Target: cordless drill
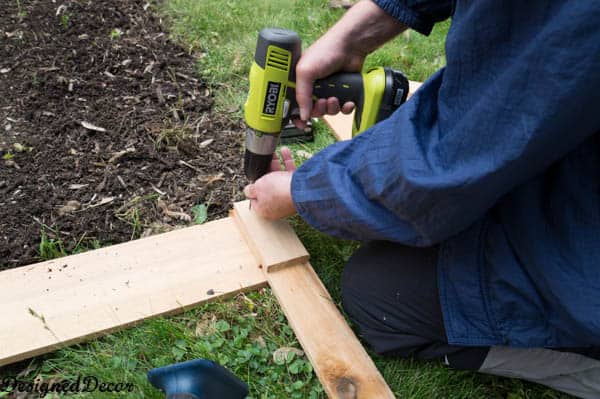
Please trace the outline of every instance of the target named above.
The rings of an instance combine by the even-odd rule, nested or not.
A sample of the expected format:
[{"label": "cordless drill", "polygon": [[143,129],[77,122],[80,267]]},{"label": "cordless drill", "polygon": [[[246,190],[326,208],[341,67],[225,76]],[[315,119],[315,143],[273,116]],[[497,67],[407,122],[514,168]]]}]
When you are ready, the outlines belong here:
[{"label": "cordless drill", "polygon": [[[245,120],[247,127],[244,166],[246,177],[253,182],[267,173],[283,127],[289,119],[298,116],[298,106],[295,99],[296,65],[301,53],[301,41],[297,33],[289,30],[276,28],[264,28],[259,34],[253,62],[249,75],[249,93],[244,108]],[[315,82],[313,90],[313,98],[322,98],[337,97],[341,105],[350,101],[355,104],[353,127],[353,135],[360,133],[377,122],[386,118],[405,101],[408,93],[408,79],[399,71],[387,68],[377,67],[362,73],[337,73]]]}]

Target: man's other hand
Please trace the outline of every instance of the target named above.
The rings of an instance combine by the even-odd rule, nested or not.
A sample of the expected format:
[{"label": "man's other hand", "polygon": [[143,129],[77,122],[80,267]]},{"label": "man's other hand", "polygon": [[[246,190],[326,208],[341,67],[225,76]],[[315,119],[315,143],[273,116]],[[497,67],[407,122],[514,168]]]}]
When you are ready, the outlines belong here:
[{"label": "man's other hand", "polygon": [[251,207],[257,214],[266,219],[271,220],[275,220],[296,214],[296,212],[291,195],[291,184],[292,176],[295,166],[290,149],[284,146],[281,150],[282,161],[284,165],[284,169],[282,170],[279,159],[275,153],[271,163],[270,172],[265,175],[252,184],[247,185],[244,189],[244,193],[251,203]]}]

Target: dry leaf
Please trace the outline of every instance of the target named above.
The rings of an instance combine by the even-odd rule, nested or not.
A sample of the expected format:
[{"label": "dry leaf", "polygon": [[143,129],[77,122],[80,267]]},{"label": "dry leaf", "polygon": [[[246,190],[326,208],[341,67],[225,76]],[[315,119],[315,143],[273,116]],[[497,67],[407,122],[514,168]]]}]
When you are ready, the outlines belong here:
[{"label": "dry leaf", "polygon": [[14,143],[13,146],[16,152],[24,152],[26,149],[26,147],[19,143]]},{"label": "dry leaf", "polygon": [[75,200],[69,200],[65,205],[60,208],[59,208],[58,212],[59,216],[65,215],[65,214],[73,212],[81,208],[81,203]]},{"label": "dry leaf", "polygon": [[263,336],[260,335],[255,338],[252,339],[252,341],[259,345],[259,346],[264,348],[268,346],[267,345],[265,339],[264,340]]},{"label": "dry leaf", "polygon": [[58,16],[65,11],[66,11],[67,7],[67,6],[63,4],[58,7],[56,12],[56,16]]},{"label": "dry leaf", "polygon": [[90,184],[72,184],[67,187],[72,190],[76,190],[84,188],[88,186]]},{"label": "dry leaf", "polygon": [[215,326],[216,322],[216,316],[212,315],[211,319],[207,317],[200,320],[196,323],[194,335],[197,337],[206,336],[211,335],[217,332],[217,330]]},{"label": "dry leaf", "polygon": [[174,211],[170,210],[164,201],[158,199],[157,204],[166,216],[177,219],[179,219],[186,222],[190,222],[193,218],[191,216],[183,212]]},{"label": "dry leaf", "polygon": [[103,197],[99,202],[93,205],[89,206],[89,208],[92,208],[100,206],[113,202],[115,198],[113,197]]},{"label": "dry leaf", "polygon": [[201,148],[207,147],[209,145],[215,140],[213,139],[208,139],[204,141],[199,144]]},{"label": "dry leaf", "polygon": [[129,147],[125,149],[125,150],[113,153],[112,157],[108,160],[108,163],[113,163],[120,158],[126,154],[135,152],[135,148],[133,147]]},{"label": "dry leaf", "polygon": [[106,132],[106,129],[94,125],[88,122],[82,121],[81,120],[81,125],[85,128],[89,130],[91,130],[101,132]]},{"label": "dry leaf", "polygon": [[297,356],[300,357],[304,356],[304,352],[301,350],[297,348],[289,347],[281,347],[279,348],[273,352],[273,361],[278,364],[285,363],[287,359],[289,353],[293,353]]},{"label": "dry leaf", "polygon": [[312,156],[312,154],[306,151],[302,150],[297,150],[295,153],[296,155],[301,157],[305,159],[310,159]]}]

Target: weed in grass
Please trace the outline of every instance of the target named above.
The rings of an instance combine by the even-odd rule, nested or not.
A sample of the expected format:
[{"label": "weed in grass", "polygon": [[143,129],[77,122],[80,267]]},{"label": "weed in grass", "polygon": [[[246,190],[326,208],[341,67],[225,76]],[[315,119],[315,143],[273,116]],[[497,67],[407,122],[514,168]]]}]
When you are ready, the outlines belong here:
[{"label": "weed in grass", "polygon": [[174,127],[172,128],[164,128],[159,131],[153,138],[154,146],[156,150],[160,150],[164,148],[171,148],[175,147],[186,138],[191,136],[191,132],[187,128],[183,127]]},{"label": "weed in grass", "polygon": [[66,13],[62,13],[60,17],[62,27],[66,30],[69,27],[70,15]]},{"label": "weed in grass", "polygon": [[86,237],[86,233],[84,233],[75,244],[73,248],[70,252],[72,254],[76,254],[86,252],[90,250],[98,249],[102,246],[99,240],[93,238],[88,240]]},{"label": "weed in grass", "polygon": [[[49,237],[46,231],[46,228],[42,228],[40,242],[38,252],[39,252],[38,259],[44,261],[54,259],[74,254],[82,253],[91,250],[100,248],[102,246],[99,240],[92,238],[88,240],[85,233],[78,240],[71,243],[66,243],[59,239]],[[50,229],[54,232],[58,230]]]},{"label": "weed in grass", "polygon": [[39,246],[39,259],[43,261],[57,258],[62,257],[67,255],[62,240],[58,239],[49,238],[47,234],[45,229],[42,229],[41,234],[41,238]]},{"label": "weed in grass", "polygon": [[119,29],[117,28],[113,28],[110,33],[109,36],[111,40],[118,40],[121,36],[123,32]]},{"label": "weed in grass", "polygon": [[125,222],[131,226],[132,230],[131,237],[130,239],[132,240],[136,238],[139,238],[142,232],[142,224],[140,218],[140,212],[138,207],[132,206],[122,213],[116,215],[119,219]]},{"label": "weed in grass", "polygon": [[40,81],[37,75],[37,71],[33,71],[33,72],[31,75],[31,85],[34,87],[39,87],[40,85]]},{"label": "weed in grass", "polygon": [[27,12],[22,8],[22,5],[20,0],[16,0],[17,8],[18,11],[17,15],[20,21],[21,21],[27,16]]},{"label": "weed in grass", "polygon": [[209,204],[207,203],[202,203],[204,204],[199,204],[192,207],[191,210],[193,217],[194,224],[203,224],[208,218],[208,210]]}]

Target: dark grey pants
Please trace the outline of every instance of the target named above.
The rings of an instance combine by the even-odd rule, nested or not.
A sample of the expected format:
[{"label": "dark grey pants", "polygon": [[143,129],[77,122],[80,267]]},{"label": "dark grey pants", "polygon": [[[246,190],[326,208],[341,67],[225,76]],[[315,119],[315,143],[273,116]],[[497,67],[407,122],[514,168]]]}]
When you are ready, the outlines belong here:
[{"label": "dark grey pants", "polygon": [[342,296],[344,309],[355,325],[359,335],[378,354],[405,358],[412,357],[424,360],[438,359],[451,367],[525,379],[544,384],[580,397],[589,398],[600,398],[600,348],[576,348],[565,350],[553,350],[540,348],[524,349],[501,347],[473,347],[450,345],[447,339],[439,299],[437,280],[437,247],[425,248],[415,248],[389,242],[377,241],[364,244],[350,259],[345,267],[342,279]]}]

